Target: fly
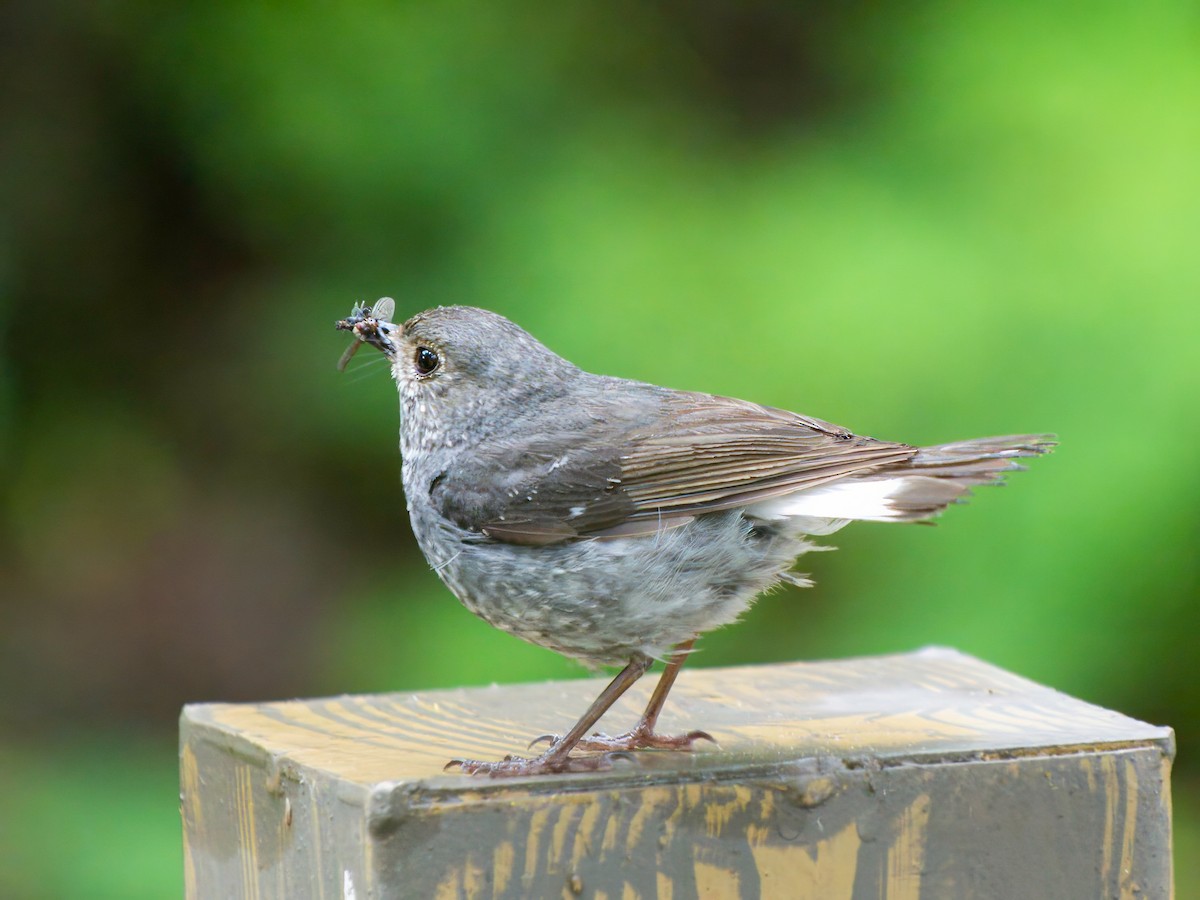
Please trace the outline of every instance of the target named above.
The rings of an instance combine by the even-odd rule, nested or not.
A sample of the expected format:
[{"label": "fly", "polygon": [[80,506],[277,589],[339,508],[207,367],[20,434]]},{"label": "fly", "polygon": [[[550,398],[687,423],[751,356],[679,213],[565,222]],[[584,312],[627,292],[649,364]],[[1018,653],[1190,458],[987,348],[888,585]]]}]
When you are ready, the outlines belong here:
[{"label": "fly", "polygon": [[391,298],[385,297],[380,299],[372,306],[356,304],[352,309],[351,316],[336,323],[336,327],[340,330],[352,331],[356,338],[347,348],[340,358],[337,365],[338,372],[344,370],[361,345],[371,337],[376,337],[380,323],[389,322],[395,310],[395,301]]}]

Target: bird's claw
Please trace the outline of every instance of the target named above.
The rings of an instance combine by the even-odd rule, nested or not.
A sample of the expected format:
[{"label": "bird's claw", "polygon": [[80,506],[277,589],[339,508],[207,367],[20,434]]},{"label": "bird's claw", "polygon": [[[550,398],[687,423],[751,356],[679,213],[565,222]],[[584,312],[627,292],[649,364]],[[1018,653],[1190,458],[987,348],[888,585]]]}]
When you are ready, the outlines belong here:
[{"label": "bird's claw", "polygon": [[688,733],[685,737],[689,742],[689,750],[691,744],[698,740],[703,740],[712,743],[716,749],[720,747],[719,742],[710,734],[702,730],[695,730]]},{"label": "bird's claw", "polygon": [[[719,747],[719,743],[710,733],[700,730],[695,730],[683,735],[674,736],[657,734],[647,730],[635,728],[629,732],[614,737],[598,732],[580,740],[573,749],[592,751],[628,751],[641,749],[692,750],[696,741],[705,740]],[[527,750],[540,743],[547,743],[553,746],[562,740],[562,735],[548,733],[540,735],[528,743]]]},{"label": "bird's claw", "polygon": [[706,740],[719,747],[718,741],[705,731],[696,730],[683,735],[660,735],[647,730],[635,728],[631,731],[617,736],[611,736],[596,732],[590,737],[583,739],[576,745],[578,749],[592,751],[631,751],[645,749],[692,751],[697,741]]}]

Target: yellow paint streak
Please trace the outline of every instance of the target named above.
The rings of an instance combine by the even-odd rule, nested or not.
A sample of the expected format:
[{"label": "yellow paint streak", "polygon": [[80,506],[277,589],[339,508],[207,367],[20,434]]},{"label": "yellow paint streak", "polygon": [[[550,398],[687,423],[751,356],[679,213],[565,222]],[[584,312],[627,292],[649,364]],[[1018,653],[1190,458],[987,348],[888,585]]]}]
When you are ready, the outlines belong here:
[{"label": "yellow paint streak", "polygon": [[462,878],[462,885],[463,893],[469,898],[482,898],[486,882],[484,868],[477,863],[472,855],[468,855],[464,863]]},{"label": "yellow paint streak", "polygon": [[751,847],[759,846],[768,843],[774,826],[775,812],[775,790],[766,790],[761,792],[759,799],[758,822],[748,822],[746,830],[746,838]]},{"label": "yellow paint streak", "polygon": [[254,705],[222,705],[213,710],[214,723],[276,753],[285,753],[299,764],[332,772],[347,780],[368,784],[384,780],[400,780],[423,777],[440,771],[446,760],[448,751],[421,737],[406,740],[398,735],[372,730],[322,715],[301,700],[269,704],[270,708],[284,717],[282,721],[265,715]]},{"label": "yellow paint streak", "polygon": [[701,861],[697,859],[694,864],[695,878],[698,896],[704,898],[741,898],[739,875],[735,869],[722,867]]},{"label": "yellow paint streak", "polygon": [[496,845],[493,851],[493,896],[500,896],[506,893],[514,868],[515,853],[513,843],[509,841],[502,841]]},{"label": "yellow paint streak", "polygon": [[185,871],[185,896],[192,899],[198,896],[198,878],[191,839],[193,837],[203,840],[205,830],[204,815],[201,800],[200,784],[197,760],[190,746],[185,745],[181,754],[181,773],[184,865]]},{"label": "yellow paint streak", "polygon": [[775,791],[768,790],[763,792],[760,801],[760,818],[764,823],[772,820],[775,812]]},{"label": "yellow paint streak", "polygon": [[759,843],[751,842],[750,847],[760,879],[762,899],[769,900],[838,900],[852,896],[861,842],[855,823],[851,823],[811,848],[800,844],[783,845],[768,843],[765,834]]},{"label": "yellow paint streak", "polygon": [[[315,791],[310,795],[311,813],[309,817],[312,823],[312,847],[317,848],[322,847],[322,842],[320,822],[321,816],[316,810],[316,795]],[[322,857],[325,855],[320,852],[315,852],[310,854],[314,860],[316,868],[316,884],[321,900],[326,897]]]},{"label": "yellow paint streak", "polygon": [[656,877],[657,900],[673,900],[673,891],[674,885],[672,880],[666,873],[659,871]]},{"label": "yellow paint streak", "polygon": [[460,895],[460,878],[461,872],[457,869],[453,869],[448,872],[446,876],[436,887],[434,895],[435,900],[456,900]]},{"label": "yellow paint streak", "polygon": [[923,794],[915,799],[900,816],[898,836],[888,852],[885,900],[920,900],[922,874],[924,870],[931,804],[930,796]]},{"label": "yellow paint streak", "polygon": [[675,808],[663,822],[660,829],[657,852],[657,858],[660,864],[663,852],[672,845],[679,822],[691,804],[690,795],[687,790],[678,787],[674,790],[675,802]]},{"label": "yellow paint streak", "polygon": [[[1172,759],[1164,753],[1160,760],[1160,781],[1158,786],[1162,800],[1167,826],[1167,860],[1174,860],[1173,832],[1173,804],[1171,788]],[[1169,881],[1168,898],[1175,898],[1174,883],[1174,866],[1168,866],[1168,873]]]},{"label": "yellow paint streak", "polygon": [[724,731],[731,732],[743,739],[774,746],[818,744],[843,748],[886,748],[918,746],[945,739],[979,738],[992,727],[963,711],[940,711],[936,719],[920,712],[906,712],[883,716],[849,715],[755,725],[725,726]]},{"label": "yellow paint streak", "polygon": [[561,801],[561,805],[551,835],[547,866],[550,871],[555,871],[566,857],[567,853],[566,840],[572,824],[579,814],[580,799],[573,797],[563,797]]},{"label": "yellow paint streak", "polygon": [[1084,757],[1080,759],[1080,767],[1086,776],[1089,793],[1095,794],[1097,787],[1094,760],[1089,757]]},{"label": "yellow paint streak", "polygon": [[527,837],[523,876],[526,882],[531,882],[537,875],[541,844],[541,838],[547,824],[553,807],[548,806],[535,810],[530,819],[529,830]]},{"label": "yellow paint streak", "polygon": [[376,896],[374,890],[374,877],[375,867],[373,857],[377,842],[368,838],[365,819],[360,818],[357,823],[357,845],[362,848],[363,858],[363,865],[360,877],[363,882],[356,887],[360,896],[364,895],[369,898]]},{"label": "yellow paint streak", "polygon": [[619,825],[619,816],[615,814],[609,814],[601,844],[601,853],[606,854],[615,849],[617,841],[617,837]]},{"label": "yellow paint streak", "polygon": [[591,854],[602,805],[598,798],[591,798],[580,820],[576,834],[570,861],[572,870],[577,869],[585,854]]},{"label": "yellow paint streak", "polygon": [[276,877],[276,895],[281,897],[292,896],[293,892],[288,890],[287,877],[291,867],[285,863],[286,846],[290,828],[290,822],[293,816],[290,798],[283,792],[283,806],[276,828],[277,845],[274,866]]},{"label": "yellow paint streak", "polygon": [[1134,900],[1140,892],[1133,879],[1133,867],[1139,793],[1138,775],[1135,762],[1131,759],[1125,759],[1125,801],[1121,857],[1121,870],[1120,887],[1122,900]]},{"label": "yellow paint streak", "polygon": [[640,900],[640,896],[636,891],[632,885],[627,882],[624,884],[622,894],[622,900]]},{"label": "yellow paint streak", "polygon": [[[725,828],[736,814],[745,810],[751,801],[753,793],[749,787],[742,785],[736,785],[731,788],[725,787],[719,789],[710,787],[708,800],[705,809],[706,832],[710,838],[720,838]],[[731,794],[728,800],[720,801],[717,796]]]},{"label": "yellow paint streak", "polygon": [[258,898],[258,844],[256,830],[252,780],[254,773],[250,766],[242,764],[235,767],[235,800],[238,819],[239,849],[244,885],[243,895],[251,900]]},{"label": "yellow paint streak", "polygon": [[676,791],[667,787],[648,787],[639,793],[640,805],[630,820],[626,836],[625,847],[627,853],[633,853],[641,840],[646,823],[654,814],[656,810],[675,800]]},{"label": "yellow paint streak", "polygon": [[238,860],[241,870],[241,878],[244,886],[242,896],[249,896],[249,871],[247,863],[248,849],[246,839],[247,828],[245,818],[245,811],[246,799],[243,795],[242,766],[234,766],[234,811],[236,819],[236,827],[238,835]]},{"label": "yellow paint streak", "polygon": [[748,843],[752,846],[760,846],[766,844],[769,840],[771,833],[771,827],[767,824],[750,823],[747,827],[746,835]]},{"label": "yellow paint streak", "polygon": [[1101,884],[1106,892],[1110,889],[1113,866],[1115,824],[1119,799],[1120,785],[1116,775],[1114,758],[1110,755],[1105,755],[1098,760],[1102,778],[1105,804],[1104,817],[1104,830],[1102,844],[1101,873]]}]

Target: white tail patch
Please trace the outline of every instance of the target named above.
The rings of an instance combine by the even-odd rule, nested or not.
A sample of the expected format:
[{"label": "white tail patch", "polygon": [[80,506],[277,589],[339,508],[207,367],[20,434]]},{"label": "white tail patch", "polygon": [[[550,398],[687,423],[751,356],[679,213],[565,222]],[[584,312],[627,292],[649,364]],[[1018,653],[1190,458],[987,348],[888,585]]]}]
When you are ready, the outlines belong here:
[{"label": "white tail patch", "polygon": [[892,495],[903,488],[904,477],[882,480],[845,480],[770,499],[751,506],[748,511],[755,516],[774,519],[810,516],[820,518],[859,520],[871,520],[893,518],[895,513],[889,502]]},{"label": "white tail patch", "polygon": [[942,507],[966,493],[965,489],[948,481],[917,475],[907,475],[888,478],[862,479],[851,478],[763,501],[747,508],[748,514],[765,519],[793,519],[798,529],[810,534],[826,534],[841,528],[851,520],[870,521],[902,521],[929,516],[937,509],[929,509],[917,515],[910,501],[915,497],[920,497],[922,507]]}]

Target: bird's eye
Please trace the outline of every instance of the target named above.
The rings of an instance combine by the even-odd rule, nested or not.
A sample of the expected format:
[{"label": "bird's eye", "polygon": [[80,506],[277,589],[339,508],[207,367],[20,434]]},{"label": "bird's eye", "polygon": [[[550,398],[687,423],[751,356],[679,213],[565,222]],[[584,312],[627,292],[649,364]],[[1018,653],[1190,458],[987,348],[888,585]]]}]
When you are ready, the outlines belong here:
[{"label": "bird's eye", "polygon": [[440,363],[440,359],[437,353],[429,348],[425,347],[419,347],[416,352],[415,357],[415,364],[418,374],[425,376],[433,373]]}]

